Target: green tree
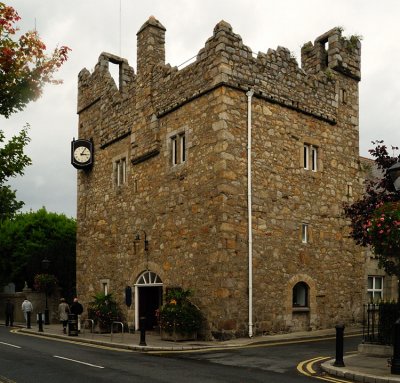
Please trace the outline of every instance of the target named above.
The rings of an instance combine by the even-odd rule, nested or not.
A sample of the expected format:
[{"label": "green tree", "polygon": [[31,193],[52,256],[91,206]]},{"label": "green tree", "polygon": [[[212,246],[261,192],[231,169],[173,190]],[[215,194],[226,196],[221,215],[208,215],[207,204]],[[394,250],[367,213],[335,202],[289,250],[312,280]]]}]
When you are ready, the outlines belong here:
[{"label": "green tree", "polygon": [[72,298],[75,292],[76,222],[73,218],[68,218],[62,214],[50,213],[44,207],[36,212],[18,214],[11,219],[7,219],[0,223],[0,274],[0,286],[13,281],[18,289],[22,289],[26,280],[29,286],[34,286],[34,276],[42,271],[42,261],[45,257],[50,261],[49,268],[46,273],[55,275],[59,282],[63,295],[67,298]]},{"label": "green tree", "polygon": [[[376,169],[380,172],[380,176],[367,179],[365,187],[365,192],[362,198],[350,205],[345,206],[345,214],[351,221],[352,237],[359,245],[371,247],[378,258],[379,266],[383,268],[389,275],[396,275],[400,280],[400,238],[397,234],[400,229],[397,224],[400,214],[398,201],[400,201],[400,192],[395,190],[393,183],[387,171],[393,165],[400,160],[400,156],[390,156],[386,146],[383,141],[376,141],[372,143],[376,146],[368,152],[375,158],[375,163]],[[396,147],[391,147],[393,152],[399,149]]]},{"label": "green tree", "polygon": [[[14,177],[18,175],[22,175],[25,167],[31,164],[30,158],[24,154],[24,148],[30,140],[28,136],[28,126],[17,135],[13,137],[5,144],[0,147],[0,222],[7,218],[11,218],[23,205],[23,202],[17,201],[15,193],[9,186],[4,184],[10,177]],[[0,133],[0,144],[3,144],[5,136],[1,130]]]},{"label": "green tree", "polygon": [[[53,79],[54,74],[67,59],[69,48],[64,46],[57,48],[50,54],[45,54],[46,46],[40,39],[37,31],[29,31],[22,34],[17,39],[16,34],[19,30],[16,23],[21,19],[14,8],[0,2],[0,115],[7,118],[13,113],[23,110],[28,103],[39,98],[42,93],[44,85],[48,83],[57,84],[62,81]],[[5,184],[8,179],[17,175],[23,175],[24,168],[31,164],[31,160],[22,152],[29,141],[27,126],[20,133],[4,144],[5,136],[0,129],[0,221],[13,216],[23,205],[23,202],[17,201],[15,191]]]}]

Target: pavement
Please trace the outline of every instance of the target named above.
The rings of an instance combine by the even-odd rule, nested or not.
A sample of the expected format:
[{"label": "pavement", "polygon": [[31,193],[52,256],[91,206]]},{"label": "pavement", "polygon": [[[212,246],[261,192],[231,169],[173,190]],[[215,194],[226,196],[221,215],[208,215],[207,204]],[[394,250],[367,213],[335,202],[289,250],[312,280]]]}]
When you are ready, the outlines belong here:
[{"label": "pavement", "polygon": [[[241,338],[224,341],[168,341],[162,340],[160,334],[156,332],[145,332],[145,345],[141,343],[140,331],[129,333],[116,333],[108,334],[92,333],[88,330],[82,330],[76,337],[63,334],[61,324],[43,325],[43,332],[39,332],[37,325],[28,330],[23,324],[15,324],[16,330],[23,333],[38,336],[55,338],[88,344],[92,344],[100,346],[125,350],[156,353],[201,351],[229,349],[281,342],[297,341],[329,337],[335,337],[336,329],[331,329],[270,335],[255,336],[251,338]],[[388,363],[388,357],[366,355],[366,354],[358,352],[344,357],[344,367],[333,366],[335,359],[328,360],[321,364],[322,369],[330,375],[355,381],[373,383],[400,382],[400,375],[392,375]],[[345,335],[361,333],[361,328],[357,327],[345,329]]]}]

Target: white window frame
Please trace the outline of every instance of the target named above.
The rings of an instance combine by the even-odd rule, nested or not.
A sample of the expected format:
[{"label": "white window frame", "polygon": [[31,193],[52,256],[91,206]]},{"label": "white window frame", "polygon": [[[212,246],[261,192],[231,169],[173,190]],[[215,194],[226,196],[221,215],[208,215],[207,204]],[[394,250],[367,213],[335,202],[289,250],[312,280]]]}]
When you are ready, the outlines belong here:
[{"label": "white window frame", "polygon": [[311,170],[315,172],[317,171],[318,167],[318,151],[317,147],[313,146],[311,146]]},{"label": "white window frame", "polygon": [[116,186],[121,186],[126,183],[126,158],[124,157],[115,161],[116,182]]},{"label": "white window frame", "polygon": [[104,294],[104,295],[108,295],[110,291],[110,280],[108,279],[102,279],[100,280],[101,290]]},{"label": "white window frame", "polygon": [[181,163],[184,163],[186,160],[186,138],[185,133],[179,135],[180,159]]},{"label": "white window frame", "polygon": [[[376,276],[370,275],[372,276],[368,276],[367,285],[367,293],[369,298],[371,302],[374,302],[379,301],[383,299],[383,295],[384,277],[382,276]],[[380,282],[380,287],[377,287],[377,283],[378,279]],[[370,285],[370,281],[372,282]]]},{"label": "white window frame", "polygon": [[174,166],[185,163],[186,161],[186,137],[185,132],[183,132],[173,136],[170,138],[171,146],[171,158],[172,166]]},{"label": "white window frame", "polygon": [[314,145],[308,144],[305,143],[303,147],[303,168],[306,170],[312,170],[313,172],[317,172],[318,168],[318,147]]},{"label": "white window frame", "polygon": [[306,223],[302,223],[301,228],[301,233],[302,243],[306,244],[307,243],[309,242],[309,225]]},{"label": "white window frame", "polygon": [[303,166],[305,170],[308,170],[309,168],[309,157],[310,157],[309,153],[310,145],[306,144],[304,144],[303,151]]}]

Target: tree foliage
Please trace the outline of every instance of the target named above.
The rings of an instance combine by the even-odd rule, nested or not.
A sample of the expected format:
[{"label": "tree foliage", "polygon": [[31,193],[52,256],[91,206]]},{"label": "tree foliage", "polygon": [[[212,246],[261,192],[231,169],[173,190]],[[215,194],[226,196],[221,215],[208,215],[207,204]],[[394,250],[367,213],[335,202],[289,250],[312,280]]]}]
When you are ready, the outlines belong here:
[{"label": "tree foliage", "polygon": [[23,202],[17,201],[15,193],[8,185],[5,185],[9,178],[19,175],[23,175],[24,168],[32,163],[31,162],[30,158],[24,154],[24,149],[30,140],[28,136],[28,126],[26,126],[19,134],[14,136],[8,142],[3,145],[5,137],[2,131],[0,131],[0,211],[0,222],[7,218],[11,218],[23,205]]},{"label": "tree foliage", "polygon": [[371,220],[367,222],[366,229],[375,254],[377,254],[381,266],[391,274],[400,276],[400,201],[395,202],[386,202],[376,209],[374,214]]},{"label": "tree foliage", "polygon": [[42,93],[43,86],[47,83],[51,83],[56,84],[62,82],[53,78],[54,74],[67,59],[69,48],[65,46],[54,49],[51,54],[46,54],[46,46],[40,39],[37,31],[29,31],[21,35],[17,39],[16,34],[19,30],[16,24],[20,19],[20,17],[14,8],[0,2],[0,114],[7,118],[13,113],[21,110],[31,101],[37,100]]},{"label": "tree foliage", "polygon": [[[396,191],[392,181],[387,171],[390,167],[400,160],[400,155],[396,157],[390,155],[386,146],[383,141],[376,141],[372,143],[376,146],[368,152],[375,158],[374,164],[380,173],[380,177],[372,177],[366,180],[365,193],[361,199],[350,205],[345,206],[345,214],[351,220],[352,238],[359,244],[363,246],[371,246],[378,258],[379,263],[389,275],[396,275],[400,277],[400,253],[394,254],[392,249],[387,246],[383,246],[383,243],[390,243],[393,248],[393,231],[390,229],[399,229],[394,227],[396,221],[389,212],[394,209],[391,213],[396,213],[397,201],[400,201],[400,192]],[[388,226],[381,232],[382,228],[378,225],[383,223],[381,219],[387,217],[385,222]],[[391,147],[393,152],[399,149],[396,147]],[[387,214],[383,218],[382,214]],[[389,221],[389,214],[391,217]]]},{"label": "tree foliage", "polygon": [[12,282],[16,284],[17,289],[22,289],[26,280],[31,288],[34,284],[34,276],[42,271],[42,261],[45,257],[50,261],[49,268],[46,272],[56,276],[63,291],[64,296],[69,298],[73,296],[75,287],[76,225],[76,221],[62,214],[50,213],[43,208],[35,212],[18,214],[11,219],[7,219],[0,223],[0,286]]},{"label": "tree foliage", "polygon": [[[37,31],[29,31],[18,36],[19,29],[15,24],[21,19],[14,8],[0,2],[0,115],[8,118],[11,114],[22,110],[30,101],[34,101],[41,95],[44,85],[48,83],[56,84],[62,82],[53,78],[54,74],[67,59],[69,48],[64,46],[54,49],[51,54],[46,54],[46,47],[39,37]],[[31,160],[24,154],[23,150],[29,141],[27,126],[20,133],[4,144],[5,134],[0,129],[0,221],[11,217],[23,206],[23,202],[17,201],[15,191],[5,184],[8,179],[17,175],[23,175],[24,168],[31,164]]]}]

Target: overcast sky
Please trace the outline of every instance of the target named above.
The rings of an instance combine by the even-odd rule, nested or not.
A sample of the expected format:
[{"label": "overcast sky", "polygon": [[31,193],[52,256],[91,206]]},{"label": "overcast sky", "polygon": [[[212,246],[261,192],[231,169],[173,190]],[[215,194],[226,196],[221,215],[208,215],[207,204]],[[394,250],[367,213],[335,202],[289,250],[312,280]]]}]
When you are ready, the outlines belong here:
[{"label": "overcast sky", "polygon": [[25,211],[36,210],[44,206],[47,210],[65,214],[72,217],[76,216],[76,171],[70,164],[70,141],[77,136],[78,119],[76,114],[77,76],[80,70],[85,67],[92,72],[101,52],[108,52],[125,57],[136,72],[136,33],[152,14],[166,27],[166,62],[175,67],[196,55],[213,32],[215,25],[222,20],[229,22],[233,29],[254,52],[266,52],[270,48],[276,49],[278,45],[285,47],[294,53],[300,65],[300,49],[303,44],[316,38],[333,27],[340,26],[344,28],[344,35],[356,34],[363,36],[360,93],[360,155],[367,156],[373,140],[382,139],[389,145],[400,146],[400,47],[399,43],[400,15],[400,1],[396,0],[280,0],[71,0],[1,0],[17,9],[22,19],[19,24],[22,31],[36,28],[49,49],[65,44],[72,49],[69,59],[56,76],[64,81],[63,85],[46,86],[42,98],[31,104],[23,111],[6,120],[0,117],[0,127],[9,135],[17,133],[27,122],[31,125],[30,136],[32,140],[26,150],[34,164],[26,169],[25,175],[11,181],[19,199],[25,201]]}]

